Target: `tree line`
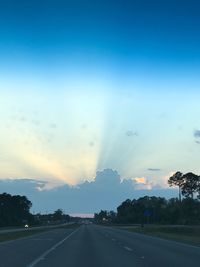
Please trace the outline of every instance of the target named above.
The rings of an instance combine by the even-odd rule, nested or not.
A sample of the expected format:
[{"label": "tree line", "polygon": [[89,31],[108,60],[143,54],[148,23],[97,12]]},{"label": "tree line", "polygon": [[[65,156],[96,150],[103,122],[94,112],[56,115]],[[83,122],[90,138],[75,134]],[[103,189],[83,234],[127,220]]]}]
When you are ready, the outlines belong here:
[{"label": "tree line", "polygon": [[15,195],[13,196],[9,194],[5,193],[1,194],[0,195],[0,226],[11,226],[15,225],[16,226],[24,224],[28,222],[33,222],[34,218],[32,214],[30,213],[30,209],[32,205],[31,201],[28,200],[26,196]]},{"label": "tree line", "polygon": [[195,174],[191,172],[184,174],[179,171],[177,172],[169,178],[168,182],[169,186],[178,186],[179,190],[179,201],[181,201],[181,198],[182,196],[187,198],[189,197],[193,199],[194,199],[195,194],[197,198],[200,199],[200,176]]},{"label": "tree line", "polygon": [[70,221],[71,219],[71,217],[67,214],[63,214],[65,213],[61,210],[63,209],[58,209],[52,213],[42,214],[38,213],[34,215],[34,223],[40,225],[49,225],[62,223],[66,223]]},{"label": "tree line", "polygon": [[172,198],[168,200],[164,198],[160,197],[150,196],[152,197],[147,196],[137,199],[128,199],[122,202],[117,208],[117,212],[111,211],[102,210],[98,213],[95,214],[94,218],[97,223],[133,223],[142,225],[146,223],[165,224],[200,224],[200,176],[197,175],[190,172],[183,175],[181,172],[177,172],[169,178],[168,182],[169,186],[178,186],[179,190],[179,194],[178,198]]},{"label": "tree line", "polygon": [[31,201],[25,196],[15,195],[11,195],[7,193],[2,193],[4,194],[0,194],[0,227],[9,226],[24,226],[25,224],[32,225],[46,225],[64,223],[68,222],[72,219],[69,215],[63,213],[62,209],[57,209],[54,213],[44,214],[39,214],[41,213],[35,214],[35,215],[30,212],[32,205]]}]

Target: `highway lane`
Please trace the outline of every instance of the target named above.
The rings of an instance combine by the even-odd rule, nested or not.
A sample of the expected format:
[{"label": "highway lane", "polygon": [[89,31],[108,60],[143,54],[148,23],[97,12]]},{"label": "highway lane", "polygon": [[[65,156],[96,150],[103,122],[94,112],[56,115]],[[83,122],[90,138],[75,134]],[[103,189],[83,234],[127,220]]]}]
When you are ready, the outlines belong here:
[{"label": "highway lane", "polygon": [[170,267],[199,266],[200,254],[200,248],[179,243],[129,232],[122,230],[112,228],[93,225],[84,225],[76,229],[61,229],[19,240],[4,244],[0,244],[0,267],[35,267],[63,267],[111,267],[138,267],[142,266],[149,267]]},{"label": "highway lane", "polygon": [[74,230],[74,228],[69,229],[58,228],[58,229],[38,234],[33,235],[28,237],[10,241],[0,243],[0,267],[23,267],[28,266],[31,262],[45,251],[51,248],[56,244],[61,241],[64,237],[70,235]]}]

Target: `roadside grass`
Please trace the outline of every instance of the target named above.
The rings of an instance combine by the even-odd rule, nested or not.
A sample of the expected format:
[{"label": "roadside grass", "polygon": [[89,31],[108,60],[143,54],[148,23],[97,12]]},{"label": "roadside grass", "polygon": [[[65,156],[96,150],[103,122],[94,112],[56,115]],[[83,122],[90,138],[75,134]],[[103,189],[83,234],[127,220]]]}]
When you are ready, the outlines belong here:
[{"label": "roadside grass", "polygon": [[141,234],[145,234],[158,237],[185,243],[191,245],[200,246],[200,226],[155,226],[146,225],[143,227],[139,226],[127,227],[123,229]]},{"label": "roadside grass", "polygon": [[26,229],[23,231],[17,231],[17,230],[14,232],[0,233],[0,242],[10,241],[13,240],[21,238],[24,238],[41,233],[48,232],[57,229],[74,229],[78,227],[80,225],[76,224],[73,224],[69,225],[64,225],[60,226],[58,225],[54,227],[48,228],[48,227],[41,229],[36,229],[32,228]]}]

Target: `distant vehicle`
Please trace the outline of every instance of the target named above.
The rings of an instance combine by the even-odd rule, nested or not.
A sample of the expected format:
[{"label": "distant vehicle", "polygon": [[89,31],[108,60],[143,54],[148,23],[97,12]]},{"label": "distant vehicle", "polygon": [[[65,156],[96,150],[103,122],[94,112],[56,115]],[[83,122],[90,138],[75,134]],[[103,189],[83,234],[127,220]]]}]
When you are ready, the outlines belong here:
[{"label": "distant vehicle", "polygon": [[27,224],[24,225],[25,228],[29,228],[29,225]]}]

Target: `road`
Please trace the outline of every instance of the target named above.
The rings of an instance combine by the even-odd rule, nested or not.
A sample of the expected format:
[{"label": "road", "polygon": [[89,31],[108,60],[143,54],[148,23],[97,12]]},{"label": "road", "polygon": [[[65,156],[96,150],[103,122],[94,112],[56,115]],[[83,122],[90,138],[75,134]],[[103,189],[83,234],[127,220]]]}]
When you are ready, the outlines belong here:
[{"label": "road", "polygon": [[6,242],[0,244],[0,267],[78,267],[138,267],[142,266],[149,267],[182,267],[187,266],[194,267],[199,266],[200,258],[200,248],[175,242],[129,232],[125,230],[121,230],[107,227],[92,225],[83,225],[76,229],[58,229],[43,233],[37,234],[27,238]]}]

